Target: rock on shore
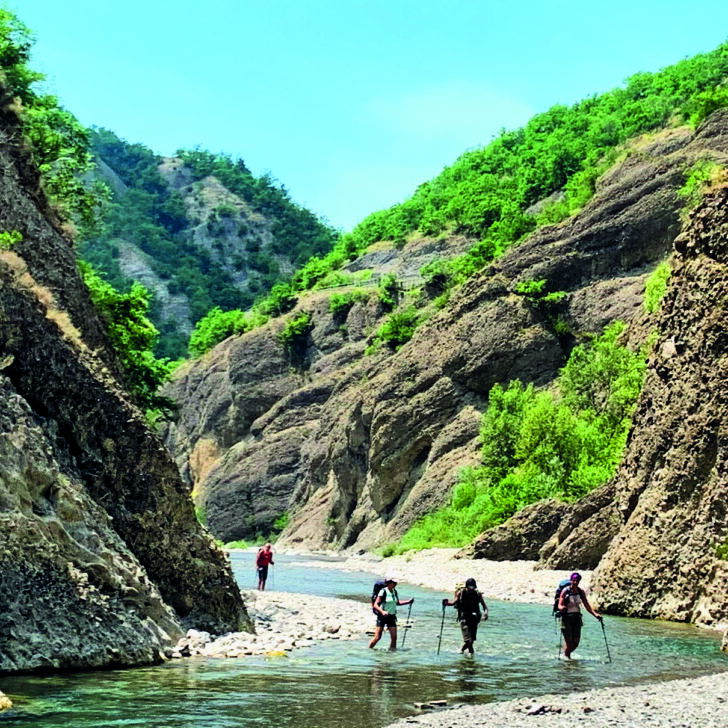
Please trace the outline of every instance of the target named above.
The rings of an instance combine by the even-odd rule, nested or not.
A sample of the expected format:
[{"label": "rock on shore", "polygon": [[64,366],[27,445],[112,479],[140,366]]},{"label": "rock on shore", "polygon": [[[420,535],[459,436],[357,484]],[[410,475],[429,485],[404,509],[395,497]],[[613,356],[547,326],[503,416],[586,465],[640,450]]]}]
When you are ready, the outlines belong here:
[{"label": "rock on shore", "polygon": [[170,657],[176,658],[198,655],[223,658],[267,654],[283,654],[298,648],[310,646],[320,641],[332,639],[353,639],[362,636],[371,621],[371,611],[367,604],[346,600],[280,592],[266,592],[250,591],[243,593],[249,614],[254,623],[256,633],[232,632],[216,637],[198,630],[189,630],[171,652]]},{"label": "rock on shore", "polygon": [[570,728],[575,725],[587,725],[591,728],[613,728],[617,726],[668,728],[724,728],[728,723],[728,672],[714,675],[632,687],[609,688],[587,692],[562,695],[550,695],[444,710],[431,714],[409,717],[392,724],[387,728],[402,728],[416,726],[444,728],[474,728],[489,725],[507,726],[511,728]]}]

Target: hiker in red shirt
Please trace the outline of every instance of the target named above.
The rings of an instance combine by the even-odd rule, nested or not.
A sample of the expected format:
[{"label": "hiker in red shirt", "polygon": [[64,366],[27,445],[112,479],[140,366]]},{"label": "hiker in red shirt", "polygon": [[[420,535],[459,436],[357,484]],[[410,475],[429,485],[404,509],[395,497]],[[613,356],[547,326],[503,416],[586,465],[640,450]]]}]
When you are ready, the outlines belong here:
[{"label": "hiker in red shirt", "polygon": [[268,573],[268,569],[269,565],[274,565],[272,548],[270,543],[266,543],[264,547],[260,548],[257,553],[256,560],[256,564],[258,576],[258,590],[264,591]]}]

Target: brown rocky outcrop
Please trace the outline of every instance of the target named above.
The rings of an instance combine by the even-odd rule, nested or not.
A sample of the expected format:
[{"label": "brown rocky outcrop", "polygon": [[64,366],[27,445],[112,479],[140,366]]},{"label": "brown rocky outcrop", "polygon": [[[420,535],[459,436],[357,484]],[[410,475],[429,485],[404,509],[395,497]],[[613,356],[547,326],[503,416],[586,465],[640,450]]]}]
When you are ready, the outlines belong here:
[{"label": "brown rocky outcrop", "polygon": [[[206,452],[218,452],[218,460],[199,478],[191,477],[209,512],[229,514],[209,522],[214,533],[224,539],[253,535],[248,519],[273,482],[277,490],[277,511],[290,510],[294,517],[283,535],[284,542],[315,546],[370,548],[401,535],[418,517],[446,502],[460,466],[478,462],[478,421],[492,384],[517,378],[543,385],[553,379],[575,340],[584,333],[598,332],[616,318],[632,323],[635,331],[641,330],[644,278],[669,251],[680,228],[678,191],[687,169],[698,158],[728,159],[728,114],[718,111],[696,134],[682,127],[639,141],[625,161],[603,177],[593,200],[574,218],[536,233],[458,291],[446,308],[431,317],[399,352],[360,357],[368,330],[353,332],[352,321],[361,320],[363,304],[356,304],[342,323],[349,333],[332,335],[333,324],[324,307],[303,297],[298,307],[314,314],[305,370],[282,372],[282,353],[265,329],[226,341],[202,360],[191,364],[170,391],[180,401],[182,425],[167,437],[181,463],[203,443]],[[550,314],[516,293],[517,283],[546,278],[550,289],[569,293],[559,313],[568,324],[572,336],[556,335]],[[192,428],[183,424],[206,408],[211,375],[224,390],[213,394],[221,415]],[[239,371],[256,372],[238,387]],[[273,464],[280,455],[284,473],[272,471]]]},{"label": "brown rocky outcrop", "polygon": [[479,536],[472,544],[461,551],[458,556],[464,558],[480,558],[494,560],[538,560],[541,545],[556,532],[570,510],[566,503],[550,499],[527,506],[517,513],[504,524],[490,529]]},{"label": "brown rocky outcrop", "polygon": [[23,240],[0,254],[0,672],[136,664],[158,661],[186,623],[218,632],[249,626],[244,606],[223,554],[197,524],[188,493],[172,461],[118,384],[118,367],[77,270],[73,248],[63,236],[39,186],[37,173],[17,143],[20,136],[14,115],[4,111],[0,116],[0,231],[20,231]]}]

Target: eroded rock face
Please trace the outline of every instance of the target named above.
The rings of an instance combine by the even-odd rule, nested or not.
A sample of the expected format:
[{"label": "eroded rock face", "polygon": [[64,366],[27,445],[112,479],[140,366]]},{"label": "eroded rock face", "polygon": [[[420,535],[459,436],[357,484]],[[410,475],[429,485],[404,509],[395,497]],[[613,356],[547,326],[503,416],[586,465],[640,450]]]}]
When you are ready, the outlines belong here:
[{"label": "eroded rock face", "polygon": [[[269,482],[276,484],[277,509],[293,511],[293,519],[283,535],[284,542],[312,547],[373,547],[398,537],[420,516],[446,503],[460,467],[478,462],[478,426],[491,386],[517,378],[543,385],[552,380],[566,359],[575,339],[557,335],[549,316],[516,292],[518,283],[546,278],[550,289],[569,293],[559,313],[575,335],[599,332],[616,318],[631,323],[631,330],[642,331],[642,298],[646,274],[669,252],[680,227],[678,190],[683,183],[685,170],[699,157],[726,160],[728,115],[716,113],[696,135],[686,129],[671,130],[648,141],[601,180],[596,196],[579,215],[561,225],[545,228],[511,251],[455,294],[447,307],[421,326],[402,350],[361,357],[368,331],[361,319],[374,323],[378,314],[357,303],[342,323],[348,334],[336,333],[332,318],[316,298],[303,298],[298,308],[312,313],[314,325],[308,343],[306,367],[281,375],[281,354],[268,334],[269,359],[261,360],[263,329],[224,343],[204,359],[190,366],[171,392],[180,400],[183,422],[204,407],[211,375],[228,388],[213,397],[224,405],[220,419],[207,418],[204,427],[173,431],[168,439],[182,464],[204,442],[207,453],[215,449],[219,457],[203,476],[190,478],[201,493],[209,512],[227,512],[223,529],[210,520],[213,531],[222,539],[251,535],[243,524],[267,496]],[[230,384],[229,372],[256,370],[256,402],[264,413],[248,425],[253,407],[250,386],[242,390]],[[284,455],[285,473],[272,473],[271,466],[277,456]],[[592,545],[595,556],[605,545]],[[230,443],[231,422],[237,425]]]},{"label": "eroded rock face", "polygon": [[157,661],[187,623],[217,632],[249,626],[245,609],[225,558],[195,521],[192,504],[171,459],[117,383],[116,362],[77,272],[73,250],[61,234],[39,188],[37,174],[13,140],[20,138],[13,116],[0,113],[0,228],[20,231],[23,241],[0,253],[0,671],[128,665]]},{"label": "eroded rock face", "polygon": [[695,213],[685,234],[676,241],[672,276],[660,319],[660,337],[650,363],[625,457],[615,481],[616,504],[622,527],[600,564],[593,582],[603,609],[628,615],[658,617],[714,624],[728,624],[728,561],[718,557],[717,548],[728,541],[728,238],[728,190],[723,189],[709,196]]}]

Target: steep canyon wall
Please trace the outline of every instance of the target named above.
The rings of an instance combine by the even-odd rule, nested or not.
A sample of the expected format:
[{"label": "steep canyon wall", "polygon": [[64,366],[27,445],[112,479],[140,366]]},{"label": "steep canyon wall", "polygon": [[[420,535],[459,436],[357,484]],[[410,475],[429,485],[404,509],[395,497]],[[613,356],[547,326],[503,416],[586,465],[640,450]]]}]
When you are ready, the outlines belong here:
[{"label": "steep canyon wall", "polygon": [[11,111],[0,112],[0,230],[20,233],[23,240],[0,252],[0,672],[138,664],[157,661],[188,624],[219,631],[249,627],[246,610],[223,554],[197,524],[188,492],[170,457],[118,384],[118,367],[77,270],[74,252],[40,188],[38,175],[23,148],[17,120]]},{"label": "steep canyon wall", "polygon": [[[288,510],[294,516],[283,534],[283,542],[311,547],[370,548],[400,536],[416,519],[446,502],[460,467],[478,461],[478,428],[491,386],[517,378],[543,385],[553,379],[579,336],[600,331],[616,318],[628,322],[633,341],[643,341],[651,324],[642,310],[644,280],[657,263],[670,253],[681,227],[679,190],[692,163],[705,157],[724,163],[728,153],[728,114],[718,111],[696,133],[686,128],[672,129],[634,142],[624,160],[601,179],[594,197],[581,213],[559,225],[540,230],[462,287],[445,308],[419,327],[411,341],[399,350],[363,357],[363,351],[381,315],[372,301],[354,304],[343,321],[330,314],[324,292],[301,298],[297,310],[310,312],[313,324],[304,357],[294,366],[276,337],[284,323],[278,320],[243,336],[231,338],[181,372],[169,391],[181,404],[180,420],[167,432],[167,440],[207,511],[211,530],[223,540],[248,537],[269,527],[274,516]],[[519,294],[517,284],[546,278],[549,290],[568,293],[558,313],[568,324],[570,335],[558,333],[549,314]],[[598,501],[584,510],[584,516],[601,510]]]}]

